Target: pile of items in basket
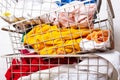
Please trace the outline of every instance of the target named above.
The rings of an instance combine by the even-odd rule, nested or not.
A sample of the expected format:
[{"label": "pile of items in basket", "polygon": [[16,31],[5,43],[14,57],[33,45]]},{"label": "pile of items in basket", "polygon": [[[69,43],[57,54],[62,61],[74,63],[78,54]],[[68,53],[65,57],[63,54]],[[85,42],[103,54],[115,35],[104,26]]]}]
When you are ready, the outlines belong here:
[{"label": "pile of items in basket", "polygon": [[[29,46],[30,47],[34,49],[38,54],[44,55],[49,54],[49,55],[60,54],[66,54],[77,53],[81,51],[85,51],[85,50],[89,51],[97,49],[105,49],[109,44],[109,38],[110,34],[109,30],[105,29],[104,30],[100,29],[100,26],[97,27],[99,28],[94,28],[94,20],[96,9],[96,4],[82,5],[81,4],[80,2],[79,4],[77,0],[77,4],[73,2],[71,5],[75,5],[75,9],[70,8],[72,9],[66,8],[65,12],[63,9],[67,6],[71,6],[70,5],[66,5],[61,8],[60,8],[58,12],[55,12],[47,13],[39,17],[25,21],[22,22],[14,25],[15,28],[17,28],[19,29],[15,31],[21,32],[23,33],[23,37],[22,41],[23,41],[25,47]],[[78,6],[79,5],[80,5],[82,6]]]},{"label": "pile of items in basket", "polygon": [[[98,80],[107,80],[112,78],[112,75],[114,70],[113,66],[104,59],[100,57],[92,58],[83,58],[82,61],[80,57],[70,57],[52,58],[46,59],[42,57],[23,57],[19,59],[13,58],[12,61],[11,65],[7,71],[5,75],[6,79],[7,80]],[[31,55],[35,55],[37,53],[30,53],[29,51],[25,50],[20,50],[21,54],[25,54],[29,56]],[[89,61],[89,65],[88,63]],[[99,65],[98,63],[99,61]]]},{"label": "pile of items in basket", "polygon": [[[55,12],[46,14],[42,16],[32,19],[24,21],[20,23],[15,24],[14,26],[17,30],[16,31],[23,34],[22,40],[23,44],[26,49],[21,49],[19,50],[21,54],[28,55],[47,55],[76,54],[86,50],[89,51],[96,49],[105,49],[108,44],[109,40],[109,30],[103,30],[98,28],[94,28],[94,18],[96,10],[96,5],[94,4],[86,5],[82,4],[84,5],[78,6],[76,4],[76,8],[74,9],[69,10],[69,12],[62,11],[57,13]],[[18,80],[18,78],[22,80],[30,80],[32,76],[28,76],[33,74],[33,76],[32,77],[36,79],[45,80],[49,80],[46,78],[49,78],[48,75],[44,74],[42,74],[42,70],[48,69],[50,68],[54,70],[57,66],[61,66],[58,64],[67,64],[80,63],[76,65],[74,65],[75,69],[71,68],[71,73],[72,71],[76,73],[78,68],[76,67],[75,66],[84,64],[85,60],[83,60],[83,63],[77,60],[79,59],[75,58],[68,58],[64,57],[60,58],[53,58],[49,59],[39,58],[32,58],[28,57],[30,58],[13,59],[12,62],[12,64],[5,75],[7,80]],[[63,75],[67,76],[66,72],[62,71],[64,72],[58,76],[62,78],[53,78],[50,80],[62,80]],[[37,78],[39,77],[34,75],[35,72],[41,70],[41,74],[40,74],[42,78]],[[106,74],[108,73],[104,71],[108,70],[104,67],[100,70],[101,76],[103,73]],[[93,80],[93,77],[92,79],[93,75],[95,79],[94,80],[96,80],[96,75],[92,74],[91,75],[91,79],[89,80]],[[74,77],[74,80],[78,80],[77,79],[77,75],[78,74],[71,75]],[[29,52],[29,48],[31,48],[35,51],[33,53]],[[103,77],[100,77],[101,80],[107,80]],[[68,69],[69,68],[61,67],[65,69],[62,70]],[[79,76],[85,76],[85,74],[83,75],[78,75]],[[102,63],[108,64],[104,61]],[[83,78],[82,80],[88,80],[84,78]],[[111,74],[112,72],[107,71]],[[63,80],[67,80],[68,78],[64,79]],[[73,80],[72,78],[68,80]],[[95,60],[91,59],[91,60],[95,61],[96,59]],[[22,77],[22,76],[26,76],[27,77]],[[97,68],[96,71],[97,73]]]}]

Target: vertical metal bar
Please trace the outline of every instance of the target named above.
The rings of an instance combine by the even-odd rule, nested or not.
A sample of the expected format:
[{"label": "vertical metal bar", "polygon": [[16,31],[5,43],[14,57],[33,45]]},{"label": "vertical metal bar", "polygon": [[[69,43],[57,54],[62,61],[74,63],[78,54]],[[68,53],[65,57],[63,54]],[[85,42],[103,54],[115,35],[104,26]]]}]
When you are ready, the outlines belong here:
[{"label": "vertical metal bar", "polygon": [[[112,5],[111,0],[107,0],[108,4],[110,8],[110,10],[112,14],[112,18],[116,18],[115,17],[114,11]],[[102,5],[102,0],[97,0],[97,5],[98,13],[100,11],[101,3]]]},{"label": "vertical metal bar", "polygon": [[88,56],[87,61],[87,65],[88,63],[87,68],[88,71],[87,72],[87,80],[89,80],[89,73],[90,61],[89,62],[90,58]]},{"label": "vertical metal bar", "polygon": [[22,17],[23,17],[25,10],[25,8],[26,0],[23,0],[23,6],[22,13]]},{"label": "vertical metal bar", "polygon": [[97,80],[99,80],[99,67],[100,69],[99,60],[101,58],[97,57],[96,60],[97,58],[97,64],[95,65],[97,68]]},{"label": "vertical metal bar", "polygon": [[100,11],[100,7],[101,7],[102,0],[97,0],[97,4],[96,2],[97,6],[98,13]]},{"label": "vertical metal bar", "polygon": [[116,18],[115,17],[114,11],[112,5],[111,0],[107,0],[108,4],[110,8],[110,10],[112,14],[112,18]]},{"label": "vertical metal bar", "polygon": [[[106,60],[107,65],[104,66],[107,68],[107,75],[109,75],[109,73],[110,63]],[[108,80],[108,76],[106,76],[106,80]]]}]

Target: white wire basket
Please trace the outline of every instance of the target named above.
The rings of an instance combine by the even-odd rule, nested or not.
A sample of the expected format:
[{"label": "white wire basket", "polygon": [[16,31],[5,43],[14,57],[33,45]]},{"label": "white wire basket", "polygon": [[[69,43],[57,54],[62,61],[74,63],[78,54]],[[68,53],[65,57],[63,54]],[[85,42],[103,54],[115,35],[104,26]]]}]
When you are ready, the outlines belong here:
[{"label": "white wire basket", "polygon": [[43,55],[29,55],[31,54],[25,55],[13,54],[9,55],[5,55],[7,64],[9,66],[7,71],[5,75],[6,79],[9,80],[118,80],[118,74],[113,66],[110,62],[103,58],[93,54],[79,55],[74,55],[68,56],[70,55],[60,55],[56,56],[51,55],[52,58],[49,58],[51,57],[47,55],[41,56]]},{"label": "white wire basket", "polygon": [[[10,33],[10,38],[11,40],[14,53],[19,53],[18,50],[23,48],[34,49],[37,53],[42,55],[63,54],[71,54],[82,53],[98,51],[103,51],[111,49],[115,48],[114,47],[113,21],[112,20],[114,16],[114,15],[110,1],[106,1],[107,6],[105,5],[106,7],[105,12],[106,10],[106,14],[102,19],[100,12],[99,14],[100,10],[101,0],[96,2],[97,3],[87,4],[90,2],[86,2],[74,1],[68,4],[64,5],[60,7],[55,3],[51,1],[45,2],[42,1],[38,3],[37,1],[31,1],[27,2],[27,0],[22,1],[14,2],[14,6],[13,4],[8,2],[9,1],[3,1],[6,2],[6,8],[2,5],[1,9],[3,14],[4,15],[0,17],[11,24],[12,25],[8,26],[8,30]],[[44,7],[46,6],[47,4],[50,9]],[[37,4],[41,5],[40,6],[39,8]],[[31,7],[26,7],[29,5]],[[34,12],[35,10],[39,12]],[[7,30],[5,29],[3,28],[3,30]]]},{"label": "white wire basket", "polygon": [[[114,67],[106,60],[98,56],[89,53],[91,52],[106,51],[114,49],[114,37],[113,22],[114,14],[110,0],[106,0],[104,6],[105,12],[103,17],[101,14],[101,10],[102,0],[95,0],[95,2],[87,1],[75,1],[67,3],[63,3],[50,0],[44,0],[20,0],[16,1],[12,0],[2,0],[0,3],[1,11],[1,15],[0,17],[4,20],[10,24],[1,30],[9,31],[10,38],[12,45],[13,50],[13,54],[9,54],[4,56],[6,60],[8,66],[8,70],[5,75],[7,80],[111,80],[117,80],[114,73]],[[84,53],[88,53],[90,54],[82,54]]]}]

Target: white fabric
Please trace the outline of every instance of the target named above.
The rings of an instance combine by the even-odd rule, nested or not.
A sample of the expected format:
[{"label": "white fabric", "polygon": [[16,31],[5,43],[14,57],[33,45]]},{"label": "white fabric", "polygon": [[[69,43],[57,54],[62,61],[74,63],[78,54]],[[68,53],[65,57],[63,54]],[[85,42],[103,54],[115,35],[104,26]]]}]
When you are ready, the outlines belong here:
[{"label": "white fabric", "polygon": [[117,74],[117,80],[119,80],[120,79],[119,74],[120,76],[120,52],[116,51],[112,50],[114,51],[108,51],[104,53],[100,54],[102,53],[95,53],[95,55],[97,55],[105,59],[111,63],[117,72],[116,76]]},{"label": "white fabric", "polygon": [[96,43],[95,41],[91,40],[84,39],[82,40],[81,40],[79,45],[82,50],[85,51],[85,50],[90,51],[95,49],[99,49],[103,50],[107,49],[105,48],[110,46],[109,40],[105,41],[107,42]]},{"label": "white fabric", "polygon": [[107,80],[105,77],[105,75],[99,75],[97,79],[97,75],[93,74],[91,74],[87,73],[89,74],[85,73],[81,72],[84,74],[77,74],[79,75],[75,74],[69,73],[71,74],[65,73],[61,74],[53,80],[98,80],[96,79],[101,80]]},{"label": "white fabric", "polygon": [[[44,70],[39,71],[30,75],[19,78],[18,80],[41,80],[39,79],[45,80],[49,80],[49,76],[50,78],[50,80],[68,80],[68,76],[69,76],[70,80],[77,80],[78,76],[79,78],[81,80],[88,80],[86,79],[85,79],[87,75],[87,72],[83,70],[87,70],[88,67],[90,72],[88,73],[96,73],[97,69],[95,66],[94,67],[92,66],[87,67],[88,63],[88,59],[86,58],[84,59],[83,60],[83,61],[78,64],[69,66],[64,65],[62,66],[55,67],[50,69]],[[106,78],[104,76],[108,75],[110,77],[115,77],[111,75],[113,74],[118,78],[114,79],[110,79],[113,80],[119,80],[119,76],[120,64],[120,53],[116,51],[109,51],[104,53],[100,53],[88,54],[91,55],[96,55],[101,57],[103,57],[99,59],[99,60],[95,58],[90,58],[89,61],[89,65],[98,65],[97,63],[99,63],[98,69],[99,70],[98,72],[100,73],[99,78],[99,80],[106,80]],[[96,80],[95,77],[96,79],[96,75],[93,75],[89,74],[89,80]],[[109,65],[107,69],[107,66],[100,66],[102,65]],[[75,74],[79,72],[80,72],[81,72],[79,75]],[[113,69],[116,73],[116,74],[113,73]],[[68,75],[68,74],[66,74],[69,72],[69,73],[73,73]],[[86,74],[82,74],[80,74],[84,72],[85,73],[86,73]],[[59,72],[59,77],[57,73]],[[82,65],[86,65],[87,66],[82,66]],[[41,73],[40,75],[37,73]],[[49,72],[50,70],[50,74]],[[107,63],[108,62],[110,63]],[[107,73],[109,74],[106,74]]]},{"label": "white fabric", "polygon": [[[92,72],[87,73],[87,71],[79,71],[77,69],[68,67],[67,65],[66,67],[60,66],[62,67],[57,67],[46,70],[39,71],[28,76],[25,76],[18,79],[19,80],[87,80],[88,77],[88,80],[97,80],[97,74],[91,71]],[[98,80],[106,80],[105,76],[107,75],[99,74],[98,78],[100,79]],[[78,73],[78,71],[79,72],[79,76]],[[42,74],[37,74],[40,73]]]},{"label": "white fabric", "polygon": [[[98,58],[90,58],[89,61],[89,66],[88,63],[88,59],[86,58],[87,59],[83,59],[83,61],[78,64],[72,65],[71,66],[69,65],[70,66],[64,65],[60,66],[45,70],[42,70],[34,73],[30,75],[19,78],[18,80],[40,80],[38,79],[45,80],[98,80],[96,79],[102,80],[106,80],[108,79],[105,77],[109,76],[110,78],[113,71],[113,66],[109,63],[107,63],[107,61],[101,58],[100,58],[98,62],[97,63]],[[107,66],[102,66],[102,65],[106,65]],[[99,62],[99,66],[98,64]],[[82,66],[83,65],[85,66]],[[93,65],[95,66],[92,66]]]},{"label": "white fabric", "polygon": [[94,40],[82,39],[79,44],[80,48],[84,51],[90,51],[96,49],[106,50],[109,46],[110,48],[110,30],[108,33],[108,37],[107,41],[99,43],[96,43]]},{"label": "white fabric", "polygon": [[[60,73],[64,73],[68,72],[68,69],[69,67],[71,72],[75,70],[76,69],[72,67],[75,67],[73,65],[69,66],[63,65],[61,66],[60,66],[48,69],[44,70],[38,71],[30,75],[19,78],[18,80],[41,80],[39,79],[45,80],[53,80],[54,76],[58,76],[58,72],[60,75]],[[49,79],[49,78],[50,78],[51,79]]]},{"label": "white fabric", "polygon": [[[102,58],[86,58],[75,67],[79,70],[85,70],[83,69],[88,70],[89,68],[90,71],[94,71],[94,72],[108,75],[110,77],[113,71],[113,67],[109,62]],[[83,65],[85,66],[80,66]]]}]

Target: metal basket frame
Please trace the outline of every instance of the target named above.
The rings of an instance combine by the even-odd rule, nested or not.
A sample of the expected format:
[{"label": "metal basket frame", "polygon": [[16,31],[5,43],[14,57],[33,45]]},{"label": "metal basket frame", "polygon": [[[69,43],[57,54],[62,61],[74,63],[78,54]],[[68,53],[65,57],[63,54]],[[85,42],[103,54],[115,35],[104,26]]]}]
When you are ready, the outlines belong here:
[{"label": "metal basket frame", "polygon": [[[108,4],[107,9],[108,15],[108,19],[100,20],[94,22],[94,24],[98,24],[96,25],[101,26],[101,23],[106,24],[106,26],[110,26],[108,27],[109,29],[111,34],[110,35],[110,41],[111,47],[108,49],[114,49],[114,34],[113,23],[112,18],[114,18],[114,14],[112,6],[110,0],[107,0]],[[7,27],[9,27],[8,31],[11,32],[15,32],[13,35],[10,33],[10,38],[11,38],[13,47],[14,51],[16,49],[16,50],[18,49],[14,47],[16,46],[13,45],[16,44],[18,46],[22,45],[21,44],[20,42],[17,42],[17,38],[19,38],[20,39],[21,38],[19,34],[17,33],[21,33],[20,32],[16,32],[16,31],[17,28],[14,30],[11,29],[11,26],[15,26],[13,25],[24,23],[26,21],[34,20],[40,17],[35,17],[33,18],[27,19],[20,21],[19,21],[15,23],[13,23],[9,26]],[[98,13],[100,8],[101,2],[103,0],[98,0],[97,4],[98,4],[97,8],[98,7],[97,13]],[[59,11],[59,9],[57,10],[48,12],[47,14],[46,12],[46,16],[49,16],[49,13]],[[16,38],[16,39],[15,43],[14,42],[15,39],[12,39],[12,38]],[[95,50],[91,51],[94,52],[94,51]],[[5,30],[7,29],[2,29]],[[24,26],[23,24],[22,26]],[[20,41],[19,39],[18,41]],[[14,53],[16,53],[15,51]],[[21,47],[22,49],[22,46]],[[81,52],[82,54],[82,51]]]},{"label": "metal basket frame", "polygon": [[[91,53],[85,54],[81,54],[73,55],[75,54],[65,55],[66,54],[62,55],[27,55],[19,54],[21,53],[17,50],[20,48],[23,48],[21,41],[20,43],[21,37],[21,32],[17,32],[15,28],[15,30],[10,27],[12,26],[13,28],[13,25],[25,22],[26,21],[30,21],[31,19],[33,20],[37,18],[39,17],[35,17],[33,18],[27,19],[20,21],[19,21],[15,23],[10,22],[9,21],[10,25],[6,27],[9,27],[9,29],[3,28],[2,29],[6,31],[9,31],[9,33],[11,40],[13,49],[13,53],[15,54],[9,54],[1,57],[7,58],[6,59],[8,69],[10,67],[8,66],[14,65],[13,63],[12,65],[12,60],[15,59],[21,60],[23,58],[42,58],[49,61],[48,65],[50,65],[51,58],[58,58],[58,64],[56,65],[65,65],[69,66],[72,64],[69,64],[69,58],[74,57],[72,58],[77,58],[77,64],[81,61],[79,60],[83,60],[87,58],[88,60],[87,59],[87,64],[85,64],[81,66],[85,66],[88,68],[86,69],[80,70],[86,73],[87,75],[87,80],[89,80],[89,76],[90,74],[94,74],[97,75],[97,80],[99,80],[99,76],[101,73],[99,71],[99,67],[103,66],[107,67],[107,74],[104,75],[106,80],[108,80],[109,79],[108,74],[108,72],[110,64],[109,62],[105,60],[107,65],[101,65],[99,62],[100,59],[104,60],[104,59],[98,56],[97,56],[91,52],[97,52],[95,51],[97,50],[87,51],[83,51],[83,52],[81,51],[80,53],[84,53],[89,52]],[[112,21],[115,16],[114,17],[114,12],[112,7],[111,2],[110,0],[107,0],[108,4],[107,6],[108,16],[109,16],[108,18],[103,20],[95,21],[94,24],[100,25],[101,23],[108,24],[109,22],[109,25],[108,25],[111,32],[110,36],[111,46],[109,49],[114,49],[114,36],[113,21]],[[68,59],[68,64],[61,64],[59,63],[60,59],[60,58],[64,58],[67,57]],[[90,68],[91,66],[95,66],[97,67],[97,71],[92,71],[95,73],[90,73]],[[102,1],[103,0],[98,0],[97,5],[98,10],[97,13],[99,12]],[[49,80],[50,80],[50,71],[49,69],[48,73],[41,72],[41,71],[38,73],[35,74],[38,75],[41,77],[41,74],[49,74]],[[90,59],[94,59],[95,58],[97,62],[96,65],[91,65],[90,60]],[[60,69],[58,66],[58,72],[54,74],[58,74],[56,75],[60,76]],[[14,64],[16,65],[21,66],[25,66],[25,64],[19,63],[21,64]],[[83,74],[78,72],[74,74],[78,75]],[[45,65],[43,64],[35,64],[38,66]],[[34,64],[30,64],[27,66],[34,66]],[[70,75],[69,71],[69,67],[68,70],[67,74]],[[32,80],[32,78],[33,77],[29,76],[29,79]],[[23,73],[24,75],[24,72],[21,72],[17,74],[21,74]],[[18,73],[16,72],[11,71],[12,73],[16,73],[16,74]],[[32,74],[31,70],[30,72],[27,72],[31,74]],[[16,0],[17,3],[20,0]],[[21,78],[20,80],[26,80]],[[69,80],[69,75],[67,79],[68,80]],[[31,61],[30,59],[30,63],[32,63]],[[21,69],[20,69],[21,71],[23,70]],[[4,17],[3,19],[5,20]],[[1,1],[0,3],[1,5]],[[79,80],[79,76],[78,79]],[[79,68],[79,65],[78,66]]]}]

